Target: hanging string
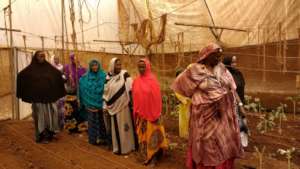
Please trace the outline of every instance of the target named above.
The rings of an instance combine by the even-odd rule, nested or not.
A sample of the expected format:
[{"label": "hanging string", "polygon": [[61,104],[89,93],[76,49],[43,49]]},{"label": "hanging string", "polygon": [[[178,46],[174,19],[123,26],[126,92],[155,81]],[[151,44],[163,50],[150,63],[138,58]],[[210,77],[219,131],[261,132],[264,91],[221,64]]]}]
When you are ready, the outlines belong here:
[{"label": "hanging string", "polygon": [[82,48],[85,50],[84,38],[83,25],[84,20],[83,22],[82,9],[82,4],[80,0],[78,1],[79,11],[80,19],[79,20],[81,32],[81,34],[82,40],[81,38],[82,42]]},{"label": "hanging string", "polygon": [[[99,25],[99,9],[100,1],[102,0],[99,0],[97,6],[97,25]],[[97,33],[99,39],[100,37],[100,33],[99,26],[97,26]]]},{"label": "hanging string", "polygon": [[70,18],[72,27],[72,31],[73,31],[71,35],[73,46],[74,49],[77,50],[77,43],[76,43],[77,41],[75,27],[75,15],[74,4],[74,0],[70,0],[69,8],[70,12]]}]

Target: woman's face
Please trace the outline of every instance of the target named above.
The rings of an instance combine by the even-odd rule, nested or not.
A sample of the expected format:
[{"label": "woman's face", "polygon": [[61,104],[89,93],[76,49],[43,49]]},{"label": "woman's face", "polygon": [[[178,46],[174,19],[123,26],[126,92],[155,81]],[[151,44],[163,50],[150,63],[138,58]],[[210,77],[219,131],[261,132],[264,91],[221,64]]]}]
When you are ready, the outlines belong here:
[{"label": "woman's face", "polygon": [[234,56],[232,57],[232,61],[231,65],[232,67],[236,67],[237,65],[237,60],[236,56]]},{"label": "woman's face", "polygon": [[143,75],[144,74],[146,69],[146,65],[144,61],[139,61],[138,64],[138,69],[140,74]]},{"label": "woman's face", "polygon": [[117,59],[115,63],[114,72],[115,74],[119,74],[121,72],[122,66],[121,62],[118,58],[118,61]]},{"label": "woman's face", "polygon": [[210,66],[213,67],[214,67],[219,64],[219,63],[221,60],[222,53],[220,52],[216,52],[211,54],[206,58],[208,59],[205,59],[205,63]]},{"label": "woman's face", "polygon": [[44,63],[45,61],[45,53],[43,52],[39,52],[36,56],[38,62],[40,63]]},{"label": "woman's face", "polygon": [[99,65],[97,63],[93,63],[91,68],[92,72],[97,73],[99,69]]}]

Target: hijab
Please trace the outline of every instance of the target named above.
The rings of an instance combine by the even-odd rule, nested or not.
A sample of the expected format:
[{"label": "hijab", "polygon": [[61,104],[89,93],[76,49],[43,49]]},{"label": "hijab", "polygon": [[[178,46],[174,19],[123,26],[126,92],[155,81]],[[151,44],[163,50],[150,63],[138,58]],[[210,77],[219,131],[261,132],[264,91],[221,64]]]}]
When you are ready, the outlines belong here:
[{"label": "hijab", "polygon": [[80,64],[76,63],[76,61],[74,53],[71,53],[70,56],[70,64],[67,64],[64,69],[65,69],[65,73],[66,77],[70,82],[71,86],[71,88],[76,89],[77,87],[77,81],[86,73],[86,69],[80,66]]},{"label": "hijab", "polygon": [[39,63],[37,58],[38,54],[43,51],[37,51],[34,55],[30,64],[30,65],[23,69],[17,76],[17,97],[22,99],[24,102],[33,103],[49,103],[54,102],[65,95],[64,81],[63,80],[60,71],[53,67],[50,63],[45,60],[43,63]]},{"label": "hijab", "polygon": [[[90,61],[88,73],[87,73],[80,79],[79,84],[79,90],[80,100],[83,105],[88,108],[97,109],[101,109],[103,105],[103,101],[102,96],[103,96],[104,86],[106,75],[101,66],[99,61],[98,61],[94,59]],[[98,65],[98,69],[97,73],[92,71],[92,66],[94,65],[96,64]]]},{"label": "hijab", "polygon": [[234,58],[231,56],[226,56],[225,58],[224,56],[223,63],[226,67],[233,77],[235,83],[237,87],[237,89],[236,90],[240,98],[243,103],[245,102],[244,94],[245,84],[245,80],[243,75],[241,71],[238,70],[238,69],[231,66],[232,62],[232,58]]},{"label": "hijab", "polygon": [[51,57],[50,63],[57,69],[61,72],[63,72],[63,65],[59,63],[57,65],[55,62],[55,57],[57,56],[53,55]]},{"label": "hijab", "polygon": [[145,73],[140,75],[134,80],[132,89],[133,97],[133,104],[135,117],[138,116],[149,121],[154,121],[158,119],[160,117],[162,109],[162,100],[159,83],[155,76],[152,74],[151,70],[151,66],[149,60],[145,59],[143,59],[139,60],[145,62],[146,68]]},{"label": "hijab", "polygon": [[123,107],[128,107],[130,100],[130,93],[132,84],[132,80],[126,70],[122,70],[117,74],[114,72],[115,68],[115,64],[118,59],[119,58],[113,58],[110,63],[109,68],[109,72],[106,79],[107,79],[105,86],[103,98],[104,99],[106,104],[106,108],[108,111],[110,115],[115,115],[116,113],[120,113],[125,108]]}]

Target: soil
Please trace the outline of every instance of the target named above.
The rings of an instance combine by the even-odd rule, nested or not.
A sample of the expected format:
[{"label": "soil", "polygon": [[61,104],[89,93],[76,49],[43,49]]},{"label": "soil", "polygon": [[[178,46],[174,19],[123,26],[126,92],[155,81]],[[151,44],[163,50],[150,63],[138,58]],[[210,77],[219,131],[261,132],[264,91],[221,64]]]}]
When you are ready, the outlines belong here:
[{"label": "soil", "polygon": [[[57,140],[47,144],[36,144],[33,138],[34,134],[34,130],[32,121],[0,121],[0,169],[136,169],[151,168],[144,166],[137,161],[134,153],[127,156],[116,156],[105,147],[92,146],[87,143],[87,137],[85,133],[73,135],[63,132],[59,134]],[[264,145],[266,148],[263,167],[267,169],[287,169],[287,161],[285,157],[278,154],[277,151],[280,147],[284,149],[294,147],[298,149],[294,154],[292,159],[293,165],[293,169],[300,169],[300,119],[293,120],[289,117],[287,121],[282,124],[284,126],[282,135],[279,135],[276,129],[265,134],[258,133],[256,129],[260,114],[249,113],[247,117],[251,131],[250,145],[245,150],[245,157],[236,161],[235,169],[241,169],[258,168],[258,160],[255,154],[254,145],[261,149]],[[164,121],[170,145],[169,149],[155,168],[156,169],[185,169],[185,155],[187,140],[178,136],[178,119],[175,117],[165,115]]]}]

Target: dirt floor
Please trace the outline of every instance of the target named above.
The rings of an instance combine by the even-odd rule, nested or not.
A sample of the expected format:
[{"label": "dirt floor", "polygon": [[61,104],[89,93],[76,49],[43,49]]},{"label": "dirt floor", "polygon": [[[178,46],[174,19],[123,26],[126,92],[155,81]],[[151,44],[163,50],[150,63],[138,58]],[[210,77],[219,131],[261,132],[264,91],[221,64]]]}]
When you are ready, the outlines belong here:
[{"label": "dirt floor", "polygon": [[[108,151],[106,147],[97,147],[88,144],[86,134],[69,135],[65,132],[60,133],[57,140],[49,144],[36,144],[33,139],[34,131],[32,121],[2,121],[0,124],[0,169],[141,169],[150,167],[145,167],[140,164],[133,153],[128,156],[117,156]],[[300,119],[296,121],[290,120],[284,123],[284,131],[282,135],[279,135],[276,130],[263,135],[256,132],[256,125],[258,121],[259,114],[248,113],[248,118],[250,123],[251,133],[250,145],[246,150],[244,158],[236,161],[236,169],[243,169],[258,168],[258,160],[254,152],[254,146],[261,147],[266,146],[266,150],[265,154],[263,167],[266,169],[287,169],[287,161],[285,157],[278,154],[276,149],[281,148],[285,149],[294,147],[300,150]],[[170,149],[166,152],[164,157],[159,163],[156,169],[184,169],[185,157],[185,153],[187,142],[186,140],[178,137],[178,122],[176,118],[164,116],[164,120],[170,144]],[[300,169],[300,151],[297,151],[293,157],[293,169]]]}]

